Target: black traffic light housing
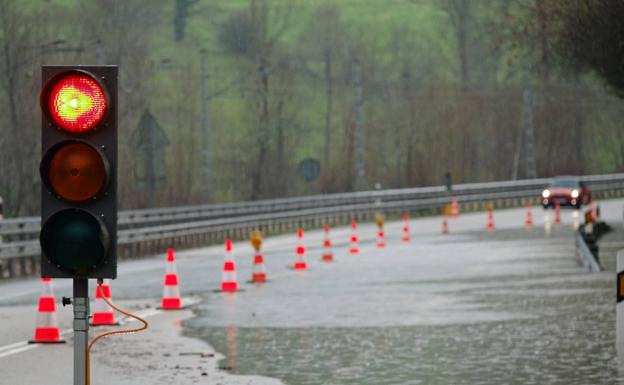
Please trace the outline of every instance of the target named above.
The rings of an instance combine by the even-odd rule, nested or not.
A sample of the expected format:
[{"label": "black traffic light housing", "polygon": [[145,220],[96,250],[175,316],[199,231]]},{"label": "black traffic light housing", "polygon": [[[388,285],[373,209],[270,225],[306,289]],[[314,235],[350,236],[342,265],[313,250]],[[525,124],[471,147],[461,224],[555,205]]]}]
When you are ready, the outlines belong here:
[{"label": "black traffic light housing", "polygon": [[43,66],[41,99],[42,115],[42,158],[40,170],[42,181],[42,225],[40,240],[42,250],[41,265],[41,276],[51,278],[116,278],[117,214],[117,66]]}]

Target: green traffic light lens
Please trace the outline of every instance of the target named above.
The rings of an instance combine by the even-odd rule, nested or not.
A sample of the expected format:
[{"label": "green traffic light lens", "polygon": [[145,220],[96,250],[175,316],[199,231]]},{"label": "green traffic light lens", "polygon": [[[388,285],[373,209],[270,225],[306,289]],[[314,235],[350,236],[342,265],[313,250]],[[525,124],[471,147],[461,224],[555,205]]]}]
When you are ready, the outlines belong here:
[{"label": "green traffic light lens", "polygon": [[80,209],[65,209],[54,214],[43,224],[40,238],[43,255],[47,258],[49,262],[72,274],[79,275],[86,275],[101,263],[106,256],[110,245],[110,238],[105,225],[90,213]]}]

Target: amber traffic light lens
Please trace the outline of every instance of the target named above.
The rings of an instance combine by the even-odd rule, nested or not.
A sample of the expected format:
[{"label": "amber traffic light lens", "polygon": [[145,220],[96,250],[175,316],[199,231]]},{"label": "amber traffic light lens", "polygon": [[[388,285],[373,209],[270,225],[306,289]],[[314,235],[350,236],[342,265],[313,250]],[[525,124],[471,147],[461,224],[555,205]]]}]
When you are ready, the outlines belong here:
[{"label": "amber traffic light lens", "polygon": [[50,187],[56,195],[65,200],[75,202],[81,202],[93,198],[103,189],[107,182],[108,168],[106,161],[99,151],[87,144],[80,142],[64,142],[55,149],[52,149],[47,165],[47,169],[41,170]]},{"label": "amber traffic light lens", "polygon": [[98,125],[105,115],[107,108],[107,99],[105,91],[94,78],[84,73],[71,73],[58,79],[55,83],[51,84],[47,96],[47,106],[49,114],[59,127],[70,132],[82,132],[87,131]]}]

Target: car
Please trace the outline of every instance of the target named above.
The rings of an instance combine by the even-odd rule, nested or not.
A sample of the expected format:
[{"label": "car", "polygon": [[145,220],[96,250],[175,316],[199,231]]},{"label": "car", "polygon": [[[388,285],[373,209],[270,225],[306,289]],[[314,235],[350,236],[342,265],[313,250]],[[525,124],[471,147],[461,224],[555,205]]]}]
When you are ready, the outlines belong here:
[{"label": "car", "polygon": [[561,206],[571,206],[579,209],[583,204],[587,204],[591,202],[591,192],[578,177],[570,176],[560,176],[552,179],[549,185],[542,191],[542,204],[545,209],[549,207],[554,206],[558,203]]}]

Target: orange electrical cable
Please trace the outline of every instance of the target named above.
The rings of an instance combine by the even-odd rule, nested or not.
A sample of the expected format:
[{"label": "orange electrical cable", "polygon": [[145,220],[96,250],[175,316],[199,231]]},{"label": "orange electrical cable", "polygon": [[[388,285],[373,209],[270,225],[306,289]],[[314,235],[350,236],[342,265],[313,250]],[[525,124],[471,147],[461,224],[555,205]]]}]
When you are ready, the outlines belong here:
[{"label": "orange electrical cable", "polygon": [[125,334],[136,333],[144,330],[148,328],[148,322],[142,318],[132,314],[117,307],[110,302],[103,294],[101,290],[101,283],[98,282],[97,287],[97,291],[100,296],[105,302],[115,310],[120,313],[136,320],[143,323],[141,327],[132,329],[128,329],[112,331],[103,333],[94,338],[89,344],[87,349],[86,356],[86,384],[89,385],[90,383],[90,352],[94,344],[99,340],[104,337],[116,334]]}]

